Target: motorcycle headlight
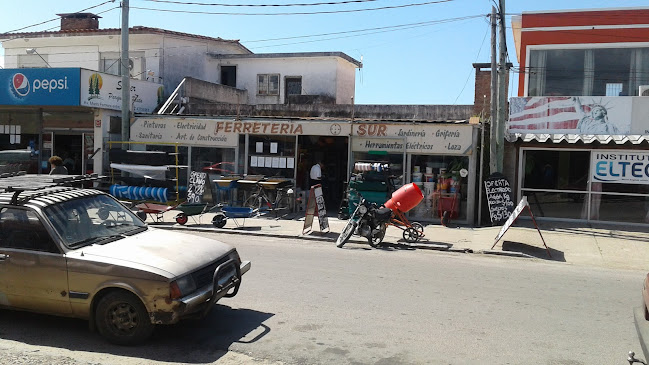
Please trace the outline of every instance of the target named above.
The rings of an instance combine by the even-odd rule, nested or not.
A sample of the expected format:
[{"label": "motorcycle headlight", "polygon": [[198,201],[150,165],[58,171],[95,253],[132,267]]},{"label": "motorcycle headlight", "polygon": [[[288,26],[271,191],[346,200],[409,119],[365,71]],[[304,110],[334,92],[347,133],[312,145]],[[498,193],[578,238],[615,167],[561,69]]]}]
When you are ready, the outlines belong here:
[{"label": "motorcycle headlight", "polygon": [[367,207],[363,205],[360,205],[359,207],[359,211],[361,214],[365,214],[367,211]]},{"label": "motorcycle headlight", "polygon": [[170,285],[170,295],[172,299],[179,299],[196,290],[196,286],[194,281],[191,275],[186,275],[174,281]]}]

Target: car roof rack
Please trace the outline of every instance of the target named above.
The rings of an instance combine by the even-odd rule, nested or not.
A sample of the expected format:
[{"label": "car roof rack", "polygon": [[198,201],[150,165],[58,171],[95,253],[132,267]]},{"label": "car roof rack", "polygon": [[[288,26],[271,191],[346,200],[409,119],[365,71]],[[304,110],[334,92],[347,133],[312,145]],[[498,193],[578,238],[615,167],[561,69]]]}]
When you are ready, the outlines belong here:
[{"label": "car roof rack", "polygon": [[[22,173],[16,173],[0,174],[0,192],[8,193],[13,192],[10,203],[12,205],[20,205],[27,201],[37,197],[69,190],[73,190],[77,184],[80,188],[83,183],[100,180],[105,177],[97,174],[73,175],[30,175]],[[48,189],[50,188],[58,188],[56,189]]]}]

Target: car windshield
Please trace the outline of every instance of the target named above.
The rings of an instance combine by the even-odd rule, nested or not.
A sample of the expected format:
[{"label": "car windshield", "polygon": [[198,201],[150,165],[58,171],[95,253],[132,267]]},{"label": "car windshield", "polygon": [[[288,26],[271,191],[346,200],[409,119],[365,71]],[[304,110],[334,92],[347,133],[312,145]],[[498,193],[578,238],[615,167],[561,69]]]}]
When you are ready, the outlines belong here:
[{"label": "car windshield", "polygon": [[44,209],[44,213],[63,240],[65,245],[69,248],[77,248],[93,244],[103,244],[146,229],[146,225],[133,213],[111,197],[104,195],[96,195],[68,201],[50,206]]}]

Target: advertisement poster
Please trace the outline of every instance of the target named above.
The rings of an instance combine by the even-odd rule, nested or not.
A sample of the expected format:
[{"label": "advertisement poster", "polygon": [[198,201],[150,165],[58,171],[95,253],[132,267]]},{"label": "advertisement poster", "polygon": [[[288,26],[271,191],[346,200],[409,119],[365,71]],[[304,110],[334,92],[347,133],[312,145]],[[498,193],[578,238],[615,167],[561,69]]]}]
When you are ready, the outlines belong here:
[{"label": "advertisement poster", "polygon": [[594,150],[591,155],[591,167],[592,181],[602,183],[641,184],[645,185],[649,183],[649,152],[639,151],[607,150]]}]

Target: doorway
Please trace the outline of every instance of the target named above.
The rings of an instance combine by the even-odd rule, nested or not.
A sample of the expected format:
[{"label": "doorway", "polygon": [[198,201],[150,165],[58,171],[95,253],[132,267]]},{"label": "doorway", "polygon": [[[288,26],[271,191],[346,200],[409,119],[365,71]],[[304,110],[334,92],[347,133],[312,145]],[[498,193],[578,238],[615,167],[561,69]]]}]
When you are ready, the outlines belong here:
[{"label": "doorway", "polygon": [[53,136],[52,155],[60,156],[63,160],[64,165],[67,169],[70,175],[75,175],[84,174],[85,165],[84,160],[85,153],[82,134],[59,134],[55,132]]},{"label": "doorway", "polygon": [[224,85],[237,88],[236,87],[236,66],[221,66],[221,84]]},{"label": "doorway", "polygon": [[348,163],[348,137],[318,136],[300,136],[298,140],[299,145],[297,169],[296,186],[303,190],[308,191],[309,187],[308,185],[310,169],[319,159],[324,165],[322,171],[323,193],[327,209],[330,213],[338,210],[346,187]]},{"label": "doorway", "polygon": [[285,77],[285,104],[290,104],[289,95],[302,95],[302,77]]}]

